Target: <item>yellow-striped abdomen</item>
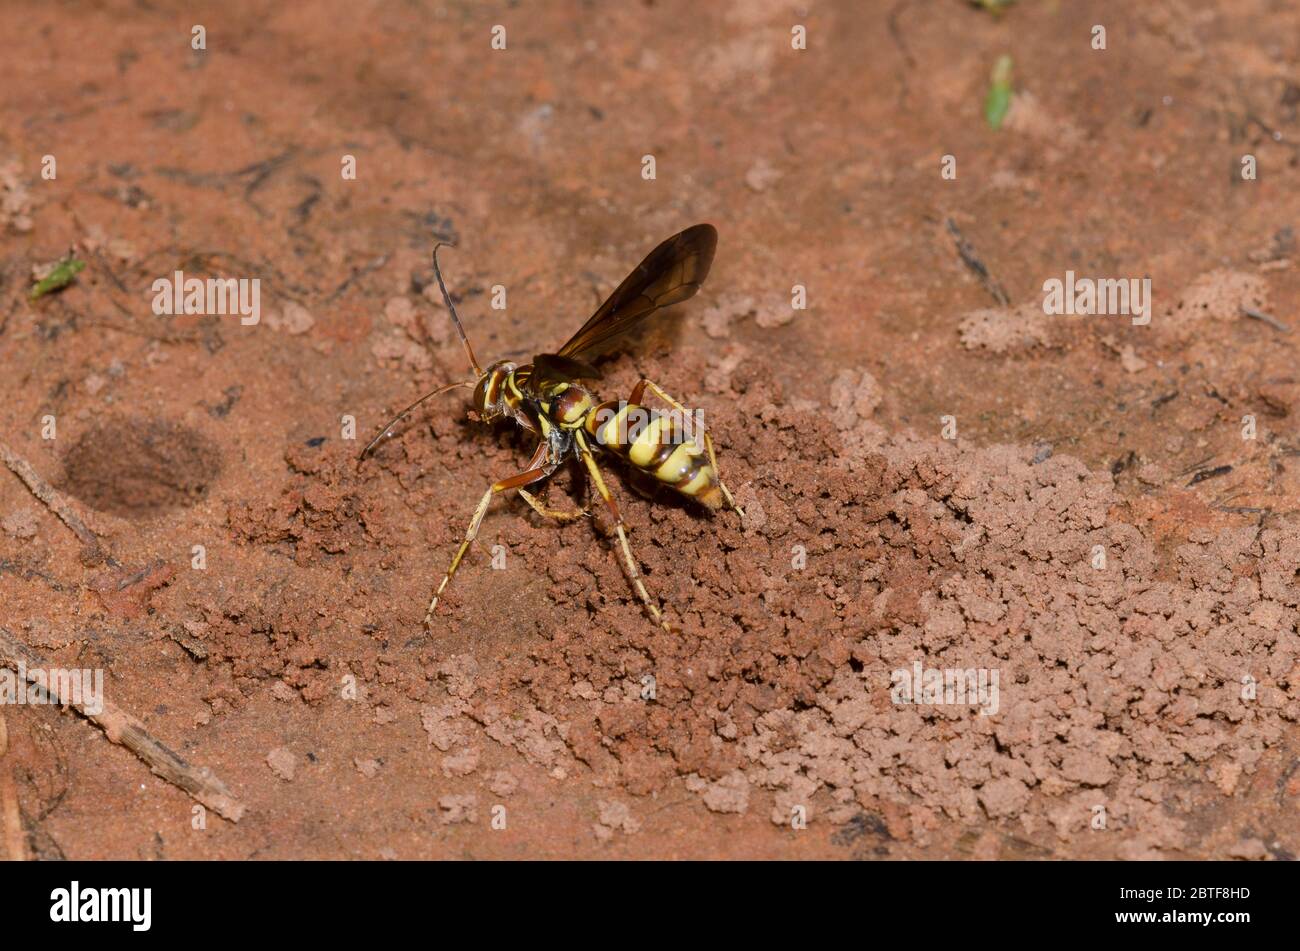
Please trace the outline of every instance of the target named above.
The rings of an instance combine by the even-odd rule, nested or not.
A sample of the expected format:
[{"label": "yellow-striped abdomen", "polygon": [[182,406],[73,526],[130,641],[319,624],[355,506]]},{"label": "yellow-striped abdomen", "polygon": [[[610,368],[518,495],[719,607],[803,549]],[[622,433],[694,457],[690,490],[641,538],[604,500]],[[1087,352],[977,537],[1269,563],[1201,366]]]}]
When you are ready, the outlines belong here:
[{"label": "yellow-striped abdomen", "polygon": [[705,451],[676,415],[656,412],[639,405],[610,400],[597,406],[587,414],[584,427],[598,445],[626,459],[629,463],[683,494],[692,497],[711,508],[721,508],[722,500],[718,478]]}]

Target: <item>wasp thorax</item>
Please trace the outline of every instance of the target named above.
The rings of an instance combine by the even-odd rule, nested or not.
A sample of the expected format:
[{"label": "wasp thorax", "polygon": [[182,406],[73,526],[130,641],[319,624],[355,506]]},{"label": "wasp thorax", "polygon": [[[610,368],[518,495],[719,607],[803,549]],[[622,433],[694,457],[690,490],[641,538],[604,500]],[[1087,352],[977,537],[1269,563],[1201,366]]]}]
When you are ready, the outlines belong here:
[{"label": "wasp thorax", "polygon": [[473,405],[484,418],[489,420],[505,414],[505,395],[507,382],[517,365],[508,361],[499,361],[488,368],[478,382],[474,390]]}]

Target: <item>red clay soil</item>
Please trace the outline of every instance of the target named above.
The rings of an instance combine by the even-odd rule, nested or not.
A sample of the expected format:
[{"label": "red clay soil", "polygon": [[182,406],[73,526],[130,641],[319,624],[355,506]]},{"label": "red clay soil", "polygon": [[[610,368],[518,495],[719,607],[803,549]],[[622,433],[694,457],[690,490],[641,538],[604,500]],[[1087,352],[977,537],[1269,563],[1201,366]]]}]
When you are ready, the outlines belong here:
[{"label": "red clay soil", "polygon": [[[1293,857],[1300,849],[1300,545],[1296,354],[1300,10],[1272,2],[1016,3],[1000,16],[958,0],[820,4],[797,17],[785,3],[501,4],[140,4],[108,2],[0,6],[0,439],[73,502],[111,555],[99,564],[19,479],[0,469],[0,625],[55,666],[103,669],[106,696],[194,765],[211,769],[246,807],[238,823],[208,813],[71,710],[1,707],[22,827],[6,846],[40,858],[555,857]],[[497,501],[427,632],[422,614],[486,485],[525,468],[526,434],[475,423],[462,390],[427,404],[358,470],[357,451],[397,408],[468,371],[432,278],[431,245],[451,241],[441,263],[480,359],[522,359],[560,344],[654,243],[699,220],[718,226],[720,248],[705,288],[602,361],[601,397],[623,398],[643,373],[704,415],[745,518],[652,493],[616,465],[611,478],[650,588],[678,631],[650,624],[621,571],[605,517],[555,526],[513,496]],[[1066,274],[1152,280],[1153,318],[1043,315],[1043,282]],[[153,281],[174,273],[261,280],[261,318],[154,315]],[[898,703],[897,676],[918,666],[996,674],[997,704]],[[1004,52],[1014,58],[1012,108],[997,131],[983,117],[991,66]],[[88,265],[65,290],[30,301],[33,274],[71,252]],[[589,502],[580,471],[560,471],[545,494],[555,507]],[[1092,25],[1107,26],[1107,50],[1091,49]],[[793,25],[807,26],[807,50],[791,49]]]}]

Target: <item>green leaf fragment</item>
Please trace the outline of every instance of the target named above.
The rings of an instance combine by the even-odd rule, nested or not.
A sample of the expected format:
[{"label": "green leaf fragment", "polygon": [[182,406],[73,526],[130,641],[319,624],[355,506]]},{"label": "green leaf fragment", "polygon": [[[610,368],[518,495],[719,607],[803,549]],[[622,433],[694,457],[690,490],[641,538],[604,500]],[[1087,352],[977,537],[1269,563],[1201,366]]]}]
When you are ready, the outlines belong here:
[{"label": "green leaf fragment", "polygon": [[1011,80],[1012,60],[1010,56],[1004,55],[997,60],[992,73],[991,84],[984,105],[985,118],[991,128],[996,130],[1000,127],[1010,107],[1012,96]]},{"label": "green leaf fragment", "polygon": [[70,257],[61,261],[50,271],[48,275],[35,284],[30,295],[30,300],[35,300],[49,293],[60,290],[70,284],[78,273],[86,267],[85,262],[74,258]]}]

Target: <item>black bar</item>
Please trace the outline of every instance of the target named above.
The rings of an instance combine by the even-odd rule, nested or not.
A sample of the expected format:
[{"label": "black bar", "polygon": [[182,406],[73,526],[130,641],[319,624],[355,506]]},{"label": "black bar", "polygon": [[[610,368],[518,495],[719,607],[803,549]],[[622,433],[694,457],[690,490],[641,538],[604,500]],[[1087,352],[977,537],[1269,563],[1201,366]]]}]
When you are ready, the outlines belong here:
[{"label": "black bar", "polygon": [[[178,863],[70,862],[11,865],[1,868],[0,904],[10,936],[89,936],[111,932],[124,937],[283,938],[369,938],[406,926],[447,936],[449,929],[467,931],[462,940],[499,940],[515,930],[527,940],[552,940],[573,929],[595,941],[598,927],[611,938],[639,934],[667,940],[671,929],[689,920],[692,937],[764,938],[773,918],[799,930],[801,919],[813,933],[832,928],[883,938],[901,928],[926,943],[1014,933],[1082,937],[1097,935],[1186,938],[1200,934],[1221,943],[1291,927],[1296,879],[1291,863],[990,863],[962,862],[844,863],[470,863],[380,862]],[[100,904],[100,889],[150,889],[148,931],[137,930],[124,903],[119,922],[54,922],[51,914],[67,914],[74,880],[84,911]]]}]

